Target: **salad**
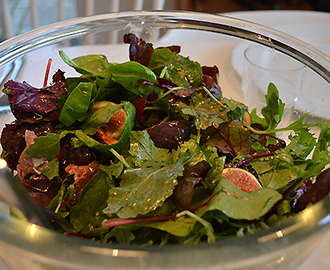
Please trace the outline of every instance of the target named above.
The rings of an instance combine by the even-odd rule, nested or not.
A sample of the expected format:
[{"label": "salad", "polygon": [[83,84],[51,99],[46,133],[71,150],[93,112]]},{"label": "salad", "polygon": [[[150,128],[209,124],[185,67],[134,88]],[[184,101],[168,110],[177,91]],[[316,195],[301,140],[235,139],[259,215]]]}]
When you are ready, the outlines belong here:
[{"label": "salad", "polygon": [[[180,54],[180,45],[157,48],[132,34],[126,34],[123,41],[128,44],[130,61],[112,64],[104,55],[86,55],[70,59],[62,50],[58,54],[69,67],[76,70],[80,76],[67,78],[61,69],[53,75],[51,84],[36,88],[25,82],[8,81],[2,91],[7,94],[15,121],[4,126],[1,138],[3,150],[2,156],[39,206],[52,213],[51,220],[54,229],[67,235],[87,238],[110,243],[148,245],[185,244],[203,241],[212,242],[229,237],[242,236],[273,225],[301,211],[329,194],[330,186],[330,171],[325,169],[330,160],[329,150],[330,134],[329,124],[317,123],[308,124],[305,120],[305,114],[286,128],[276,128],[281,120],[285,104],[279,99],[279,92],[275,85],[270,83],[265,97],[266,105],[262,110],[262,116],[258,116],[254,108],[251,112],[246,105],[223,96],[219,81],[219,71],[217,67],[204,66]],[[287,143],[275,134],[283,131],[291,131]],[[321,132],[317,139],[310,130],[316,126]],[[44,78],[47,83],[49,67]]]}]

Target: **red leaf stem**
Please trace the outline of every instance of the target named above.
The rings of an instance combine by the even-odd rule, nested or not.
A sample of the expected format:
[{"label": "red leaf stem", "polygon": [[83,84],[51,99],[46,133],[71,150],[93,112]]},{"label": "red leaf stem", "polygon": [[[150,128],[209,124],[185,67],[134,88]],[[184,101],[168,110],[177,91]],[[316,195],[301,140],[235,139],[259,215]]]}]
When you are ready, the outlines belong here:
[{"label": "red leaf stem", "polygon": [[52,59],[50,58],[48,61],[45,74],[43,86],[44,88],[47,84],[50,71],[51,63],[52,63]]},{"label": "red leaf stem", "polygon": [[163,88],[165,88],[169,90],[173,88],[173,86],[169,85],[155,83],[146,81],[144,81],[143,84],[148,85],[157,86]]},{"label": "red leaf stem", "polygon": [[274,152],[269,152],[267,153],[263,153],[254,155],[245,159],[240,162],[233,165],[232,167],[236,168],[241,166],[253,160],[260,158],[269,156],[273,156],[274,154]]},{"label": "red leaf stem", "polygon": [[124,225],[139,223],[150,222],[156,222],[167,221],[171,220],[176,216],[172,215],[168,215],[164,216],[158,216],[150,217],[138,218],[118,219],[114,219],[104,220],[102,223],[102,227],[112,227]]},{"label": "red leaf stem", "polygon": [[66,149],[69,145],[70,141],[71,138],[69,137],[66,141],[57,157],[56,158],[55,160],[57,161],[60,160],[60,159],[63,155]]},{"label": "red leaf stem", "polygon": [[237,152],[234,148],[230,141],[229,142],[229,138],[228,140],[218,129],[217,132],[224,140],[225,140],[228,145],[232,150],[235,156],[237,156]]}]

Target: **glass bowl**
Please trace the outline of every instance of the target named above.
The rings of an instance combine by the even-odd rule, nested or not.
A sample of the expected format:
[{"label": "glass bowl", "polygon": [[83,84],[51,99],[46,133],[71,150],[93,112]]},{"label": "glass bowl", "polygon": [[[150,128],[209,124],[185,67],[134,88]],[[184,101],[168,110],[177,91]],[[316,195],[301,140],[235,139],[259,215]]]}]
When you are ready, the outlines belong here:
[{"label": "glass bowl", "polygon": [[[0,74],[4,74],[8,71],[15,72],[15,67],[20,67],[16,80],[20,81],[25,80],[37,87],[41,87],[48,59],[52,58],[52,73],[59,68],[65,71],[67,76],[77,74],[62,62],[58,54],[61,49],[71,58],[82,55],[94,53],[106,55],[109,61],[120,62],[128,60],[128,46],[121,41],[124,33],[132,32],[156,46],[181,45],[183,54],[204,65],[217,65],[220,70],[220,83],[225,96],[242,102],[244,98],[241,81],[231,64],[231,54],[236,45],[243,41],[270,47],[281,52],[305,65],[307,74],[304,79],[302,93],[310,93],[319,89],[313,100],[302,105],[296,110],[296,114],[312,111],[315,106],[324,108],[321,113],[309,114],[310,121],[319,120],[324,123],[329,123],[330,65],[327,56],[311,46],[290,36],[266,27],[246,21],[223,16],[177,11],[171,12],[157,11],[132,12],[114,13],[70,20],[38,29],[6,41],[0,44]],[[174,269],[296,269],[317,245],[329,228],[330,222],[330,196],[285,221],[270,228],[245,236],[209,244],[188,245],[184,246],[174,245],[162,247],[115,246],[64,236],[21,219],[13,218],[4,213],[0,213],[0,257],[11,269]],[[1,101],[1,120],[2,126],[13,119],[3,95]]]}]

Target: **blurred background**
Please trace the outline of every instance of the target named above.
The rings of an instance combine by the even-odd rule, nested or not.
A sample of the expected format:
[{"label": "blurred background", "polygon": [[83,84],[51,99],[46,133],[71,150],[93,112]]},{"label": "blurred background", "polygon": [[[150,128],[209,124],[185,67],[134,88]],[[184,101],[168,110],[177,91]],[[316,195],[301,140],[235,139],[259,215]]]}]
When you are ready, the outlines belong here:
[{"label": "blurred background", "polygon": [[[67,19],[94,14],[106,13],[115,6],[121,11],[128,10],[132,10],[132,2],[144,2],[142,9],[152,9],[152,4],[153,0],[138,1],[128,0],[95,0],[91,1],[87,0],[0,0],[1,17],[0,34],[0,41],[15,35],[21,34],[33,28],[46,25],[57,22],[59,20]],[[330,0],[160,0],[161,9],[170,10],[185,10],[212,13],[221,13],[237,11],[260,10],[312,10],[330,12]],[[61,8],[61,14],[58,12]],[[94,5],[92,8],[91,3]]]}]

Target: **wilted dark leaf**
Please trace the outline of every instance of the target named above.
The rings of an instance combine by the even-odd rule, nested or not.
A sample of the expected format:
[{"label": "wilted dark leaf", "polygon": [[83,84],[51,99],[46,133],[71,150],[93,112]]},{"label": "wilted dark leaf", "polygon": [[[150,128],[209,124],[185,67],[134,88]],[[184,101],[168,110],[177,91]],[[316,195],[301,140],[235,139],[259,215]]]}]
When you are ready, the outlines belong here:
[{"label": "wilted dark leaf", "polygon": [[179,210],[179,211],[190,210],[191,203],[193,198],[195,194],[195,187],[200,184],[202,185],[202,181],[206,176],[211,167],[207,161],[201,161],[195,165],[188,168],[184,171],[183,176],[179,178],[179,182],[177,186],[174,191],[172,199],[173,202]]},{"label": "wilted dark leaf", "polygon": [[53,133],[54,129],[53,125],[49,122],[40,122],[32,124],[24,122],[22,123],[15,122],[11,124],[6,124],[2,132],[1,139],[1,143],[2,147],[6,152],[4,158],[7,162],[10,169],[16,170],[17,163],[20,155],[24,149],[26,145],[24,136],[27,129],[33,131],[38,136],[43,136],[50,132]]},{"label": "wilted dark leaf", "polygon": [[214,82],[217,82],[217,75],[219,75],[219,70],[217,66],[209,67],[211,66],[202,66],[202,71],[204,75],[207,75],[212,77]]},{"label": "wilted dark leaf", "polygon": [[154,142],[157,147],[159,147],[171,149],[176,148],[185,141],[189,140],[190,136],[191,127],[189,122],[185,120],[172,120],[174,121],[165,122],[151,127],[147,129],[150,137]]},{"label": "wilted dark leaf", "polygon": [[317,176],[315,182],[307,187],[304,192],[297,197],[293,202],[292,208],[294,212],[298,212],[306,208],[308,204],[312,203],[313,204],[317,203],[318,202],[325,197],[329,195],[330,189],[330,169],[327,169]]}]

